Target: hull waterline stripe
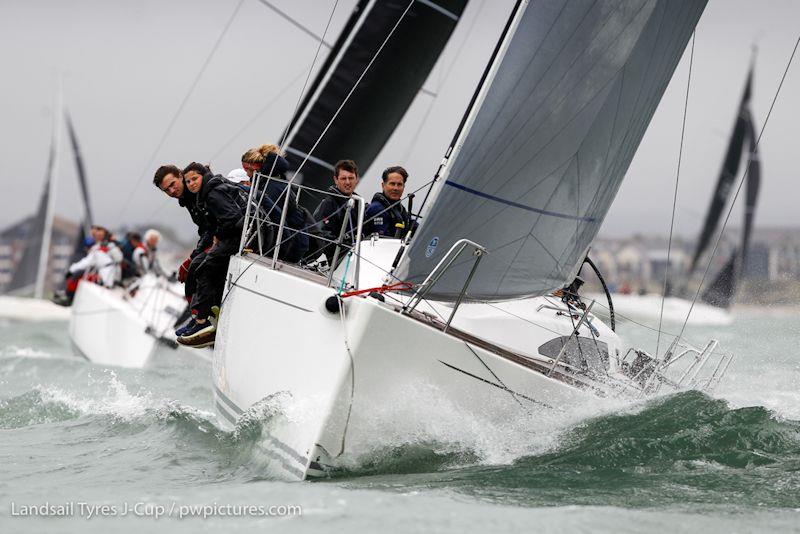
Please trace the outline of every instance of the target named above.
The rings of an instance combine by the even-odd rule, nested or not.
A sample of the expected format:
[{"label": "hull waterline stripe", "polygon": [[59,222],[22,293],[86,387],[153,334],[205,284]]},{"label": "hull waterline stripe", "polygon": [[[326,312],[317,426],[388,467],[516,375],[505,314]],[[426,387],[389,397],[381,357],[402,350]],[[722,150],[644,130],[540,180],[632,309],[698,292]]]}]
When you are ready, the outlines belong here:
[{"label": "hull waterline stripe", "polygon": [[70,340],[72,349],[75,354],[84,359],[91,362],[91,361],[87,356],[78,346],[71,338]]},{"label": "hull waterline stripe", "polygon": [[466,375],[502,390],[506,391],[517,397],[522,398],[536,404],[552,409],[554,409],[554,407],[548,404],[512,390],[499,384],[493,382],[463,370],[440,360],[439,361],[444,365],[452,369],[460,372]]},{"label": "hull waterline stripe", "polygon": [[229,422],[235,427],[237,423],[237,418],[233,415],[229,413],[228,409],[218,400],[216,400],[215,405],[219,413]]},{"label": "hull waterline stripe", "polygon": [[230,285],[238,288],[243,290],[265,298],[285,305],[296,309],[302,311],[311,313],[314,310],[307,309],[276,298],[267,295],[246,287],[245,287],[235,282]]},{"label": "hull waterline stripe", "polygon": [[566,219],[592,223],[597,222],[596,217],[570,215],[532,207],[527,205],[515,202],[482,192],[448,180],[446,180],[445,184],[465,192],[490,200],[513,207],[540,214]]},{"label": "hull waterline stripe", "polygon": [[245,411],[241,409],[231,400],[214,384],[214,390],[218,397],[238,416],[242,415]]},{"label": "hull waterline stripe", "polygon": [[284,452],[290,456],[297,461],[305,468],[308,463],[308,459],[303,456],[287,444],[279,440],[273,436],[268,434],[266,438],[270,443],[280,450]]},{"label": "hull waterline stripe", "polygon": [[[218,399],[223,401],[223,403],[217,402],[218,408],[222,408],[221,413],[230,421],[235,425],[237,417],[242,415],[244,412],[231,400],[214,385],[214,390]],[[278,449],[286,453],[299,463],[305,468],[308,463],[308,459],[289,445],[269,434],[264,438]],[[232,411],[238,416],[232,418],[230,411]]]},{"label": "hull waterline stripe", "polygon": [[298,479],[303,480],[305,477],[305,472],[287,463],[283,457],[279,455],[275,452],[267,448],[262,447],[259,449],[272,459],[276,461],[282,468],[296,476]]}]

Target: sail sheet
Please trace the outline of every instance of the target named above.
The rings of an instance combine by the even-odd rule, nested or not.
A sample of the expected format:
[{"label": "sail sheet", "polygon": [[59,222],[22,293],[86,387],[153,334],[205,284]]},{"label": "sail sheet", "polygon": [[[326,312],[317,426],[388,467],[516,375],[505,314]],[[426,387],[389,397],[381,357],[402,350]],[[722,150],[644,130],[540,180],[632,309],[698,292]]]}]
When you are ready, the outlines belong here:
[{"label": "sail sheet", "polygon": [[724,209],[729,199],[732,185],[737,175],[742,157],[744,143],[747,135],[748,121],[749,117],[748,112],[752,86],[752,71],[751,69],[740,103],[734,128],[730,138],[722,168],[697,242],[688,273],[689,278],[695,270],[700,259],[707,250],[718,226]]},{"label": "sail sheet", "polygon": [[[313,152],[296,179],[311,187],[324,188],[332,184],[332,168],[339,159],[353,159],[362,171],[369,167],[385,144],[421,88],[449,39],[466,5],[468,0],[415,0],[395,31],[381,50],[382,45],[409,5],[407,0],[374,0],[359,2],[296,114],[288,125],[287,154],[291,170],[296,170],[313,148]],[[326,128],[372,59],[376,59],[326,133]]]},{"label": "sail sheet", "polygon": [[[459,238],[469,238],[489,250],[469,286],[469,299],[502,299],[543,294],[566,284],[574,277],[612,202],[635,151],[704,8],[705,0],[675,2],[667,0],[573,0],[526,2],[516,15],[518,21],[503,53],[495,61],[495,71],[477,104],[473,119],[460,140],[434,204],[398,270],[399,277],[420,283]],[[453,265],[428,294],[431,298],[452,299],[459,294],[472,265],[472,258],[462,258]]]},{"label": "sail sheet", "polygon": [[36,213],[27,219],[26,226],[27,226],[25,244],[20,260],[16,265],[11,279],[5,290],[9,293],[23,295],[33,294],[36,282],[43,239],[46,223],[50,192],[50,185],[52,178],[55,156],[55,135],[51,141],[43,188]]}]

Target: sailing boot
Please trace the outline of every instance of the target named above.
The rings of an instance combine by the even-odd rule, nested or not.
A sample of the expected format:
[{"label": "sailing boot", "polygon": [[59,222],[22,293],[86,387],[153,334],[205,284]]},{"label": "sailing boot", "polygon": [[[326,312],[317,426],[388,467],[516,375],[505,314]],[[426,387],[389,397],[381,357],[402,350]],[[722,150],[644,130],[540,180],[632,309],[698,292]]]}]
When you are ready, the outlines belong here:
[{"label": "sailing boot", "polygon": [[200,323],[193,321],[193,324],[176,340],[182,345],[194,348],[203,348],[214,344],[216,332],[216,321],[212,321],[210,316],[207,321]]}]

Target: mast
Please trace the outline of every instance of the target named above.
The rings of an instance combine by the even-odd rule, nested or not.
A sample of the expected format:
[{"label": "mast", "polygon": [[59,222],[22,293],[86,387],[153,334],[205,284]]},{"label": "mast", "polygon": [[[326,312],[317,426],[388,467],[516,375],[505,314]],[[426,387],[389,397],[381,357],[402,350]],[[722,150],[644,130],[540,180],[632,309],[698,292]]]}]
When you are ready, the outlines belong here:
[{"label": "mast", "polygon": [[59,78],[58,88],[56,97],[53,122],[54,152],[52,163],[52,171],[48,185],[48,198],[38,265],[34,293],[34,298],[42,298],[48,270],[48,261],[52,236],[56,187],[58,175],[61,135],[61,125],[63,109],[63,81]]}]

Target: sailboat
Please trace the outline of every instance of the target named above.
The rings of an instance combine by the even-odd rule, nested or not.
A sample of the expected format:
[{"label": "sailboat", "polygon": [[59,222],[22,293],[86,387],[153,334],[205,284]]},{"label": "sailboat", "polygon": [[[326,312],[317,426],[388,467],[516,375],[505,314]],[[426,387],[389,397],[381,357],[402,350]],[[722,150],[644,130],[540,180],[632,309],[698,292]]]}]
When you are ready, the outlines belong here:
[{"label": "sailboat", "polygon": [[[729,325],[733,319],[729,312],[745,263],[750,243],[761,176],[756,131],[750,104],[752,89],[753,69],[751,65],[721,170],[687,271],[682,274],[683,280],[682,287],[675,295],[668,291],[663,300],[663,319],[668,322],[683,322],[692,311],[689,319],[693,324],[718,325]],[[743,227],[740,244],[733,251],[711,282],[700,295],[700,301],[693,304],[689,288],[692,276],[699,271],[700,260],[706,258],[731,194],[743,159],[747,159],[745,204]],[[661,312],[661,295],[619,295],[614,298],[615,305],[620,315],[657,320]]]},{"label": "sailboat", "polygon": [[61,117],[63,105],[63,96],[59,88],[53,119],[53,129],[43,188],[36,213],[29,220],[25,247],[8,286],[6,295],[0,296],[0,316],[6,319],[48,321],[66,321],[69,316],[68,311],[43,298],[46,289],[50,258],[51,240],[54,216],[55,190],[58,179],[58,167],[61,139]]},{"label": "sailboat", "polygon": [[[391,428],[395,434],[413,433],[407,413],[428,413],[444,405],[474,419],[534,422],[540,414],[558,414],[601,397],[641,397],[665,387],[713,389],[733,358],[719,352],[713,339],[700,349],[676,338],[661,358],[628,346],[573,292],[576,276],[699,17],[706,1],[607,0],[598,2],[517,1],[436,176],[418,234],[400,239],[365,237],[348,246],[340,233],[334,267],[327,275],[278,260],[278,251],[263,255],[246,249],[231,258],[213,360],[214,403],[222,426],[232,428],[241,417],[268,415],[260,445],[270,475],[295,481],[326,474],[362,451],[390,445],[378,428]],[[364,199],[354,196],[344,205],[357,221],[356,237],[362,234]]]},{"label": "sailboat", "polygon": [[[136,368],[168,362],[179,356],[193,360],[210,360],[210,350],[190,350],[179,347],[174,336],[174,324],[186,306],[182,288],[178,283],[169,281],[164,277],[148,273],[137,281],[134,286],[126,288],[118,287],[110,289],[100,285],[84,281],[79,282],[71,308],[60,308],[68,313],[69,324],[68,331],[73,351],[78,355],[96,364]],[[75,159],[76,167],[84,208],[82,231],[77,238],[75,260],[83,255],[83,239],[91,226],[92,218],[86,174],[72,118],[67,114],[67,127]]]}]

